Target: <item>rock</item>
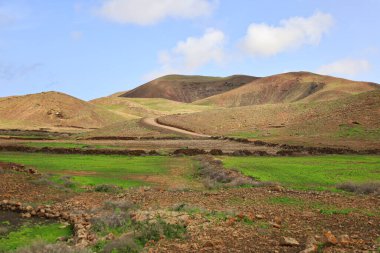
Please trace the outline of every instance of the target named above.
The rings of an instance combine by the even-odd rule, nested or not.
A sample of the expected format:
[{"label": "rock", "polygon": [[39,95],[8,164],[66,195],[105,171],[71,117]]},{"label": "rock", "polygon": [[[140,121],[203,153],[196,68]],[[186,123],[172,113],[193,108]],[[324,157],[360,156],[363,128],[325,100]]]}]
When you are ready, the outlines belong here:
[{"label": "rock", "polygon": [[213,242],[209,241],[208,241],[202,246],[205,248],[210,248],[214,247],[214,246]]},{"label": "rock", "polygon": [[227,225],[229,226],[233,226],[231,225],[235,224],[236,220],[236,218],[232,217],[227,220]]},{"label": "rock", "polygon": [[275,215],[274,221],[275,223],[281,225],[282,223],[282,219],[280,217],[276,216]]},{"label": "rock", "polygon": [[31,214],[29,213],[24,213],[23,215],[22,213],[22,218],[31,218]]},{"label": "rock", "polygon": [[282,237],[280,241],[280,245],[283,246],[298,246],[300,245],[298,241],[296,239],[289,237]]},{"label": "rock", "polygon": [[29,212],[33,210],[33,207],[31,206],[27,206],[26,208],[26,212],[27,211]]},{"label": "rock", "polygon": [[324,237],[327,243],[331,244],[336,245],[338,242],[337,238],[333,235],[331,231],[328,231],[324,233]]},{"label": "rock", "polygon": [[258,219],[264,219],[264,216],[259,214],[259,215],[254,216]]},{"label": "rock", "polygon": [[115,239],[115,235],[113,233],[109,233],[105,238],[105,240],[114,240]]},{"label": "rock", "polygon": [[314,245],[313,246],[307,247],[305,249],[299,252],[302,253],[316,253],[318,249],[318,247]]},{"label": "rock", "polygon": [[351,243],[350,237],[347,235],[342,235],[338,237],[338,239],[339,243],[343,245],[347,245]]},{"label": "rock", "polygon": [[285,188],[279,185],[273,185],[275,186],[271,187],[271,190],[277,192],[284,192],[285,190]]},{"label": "rock", "polygon": [[281,228],[281,225],[274,222],[270,222],[270,225],[271,223],[272,227],[280,229],[278,228]]}]

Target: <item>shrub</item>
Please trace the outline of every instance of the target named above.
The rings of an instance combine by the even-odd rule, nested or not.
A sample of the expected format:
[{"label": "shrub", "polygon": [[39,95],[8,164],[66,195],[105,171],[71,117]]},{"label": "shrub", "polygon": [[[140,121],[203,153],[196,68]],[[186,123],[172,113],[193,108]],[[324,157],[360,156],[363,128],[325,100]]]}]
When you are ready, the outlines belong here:
[{"label": "shrub", "polygon": [[106,244],[103,250],[104,253],[115,253],[113,252],[122,253],[136,253],[140,252],[141,248],[135,241],[133,237],[129,234],[121,236],[121,237]]},{"label": "shrub", "polygon": [[107,201],[106,203],[105,201],[104,208],[106,210],[114,210],[119,209],[117,210],[125,211],[125,212],[130,210],[134,208],[136,206],[132,203],[127,201]]},{"label": "shrub", "polygon": [[52,244],[47,244],[43,242],[36,242],[30,246],[17,250],[16,253],[90,253],[91,251],[84,249],[80,249],[72,247],[70,247],[67,245],[62,243]]},{"label": "shrub", "polygon": [[346,182],[348,183],[343,183],[336,186],[336,188],[344,191],[356,193],[361,194],[380,194],[380,182],[373,182],[358,184],[359,183]]},{"label": "shrub", "polygon": [[157,222],[140,222],[135,225],[135,231],[137,231],[135,237],[138,243],[143,246],[150,241],[160,241],[161,237],[165,237],[169,239],[180,238],[186,233],[186,227],[176,224],[169,224],[162,220],[158,219]]},{"label": "shrub", "polygon": [[97,192],[101,192],[112,193],[118,192],[122,190],[122,187],[117,186],[113,185],[105,184],[101,184],[103,185],[98,185],[93,189]]},{"label": "shrub", "polygon": [[223,167],[223,161],[217,160],[212,157],[204,156],[199,159],[200,163],[200,167],[198,171],[198,175],[202,177],[202,181],[204,185],[207,189],[212,189],[220,187],[232,187],[251,186],[255,186],[259,183],[252,178],[245,176],[236,170],[228,170]]}]

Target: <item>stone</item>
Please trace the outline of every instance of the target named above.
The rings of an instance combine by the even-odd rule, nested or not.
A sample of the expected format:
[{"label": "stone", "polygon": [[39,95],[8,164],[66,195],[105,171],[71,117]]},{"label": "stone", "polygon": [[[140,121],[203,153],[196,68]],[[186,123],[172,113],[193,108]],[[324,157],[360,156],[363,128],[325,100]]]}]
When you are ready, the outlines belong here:
[{"label": "stone", "polygon": [[298,241],[296,239],[289,237],[282,237],[280,241],[280,245],[283,246],[298,246],[300,245]]},{"label": "stone", "polygon": [[114,240],[115,239],[115,235],[113,233],[109,233],[105,238],[107,240]]},{"label": "stone", "polygon": [[210,248],[214,247],[214,245],[211,241],[207,241],[203,246],[205,248]]},{"label": "stone", "polygon": [[338,242],[337,238],[333,235],[331,231],[327,231],[324,233],[324,237],[327,243],[331,244],[336,245]]},{"label": "stone", "polygon": [[339,243],[343,245],[347,245],[351,243],[350,237],[347,235],[342,235],[338,237],[338,239]]},{"label": "stone", "polygon": [[264,216],[259,214],[255,216],[257,219],[264,219]]}]

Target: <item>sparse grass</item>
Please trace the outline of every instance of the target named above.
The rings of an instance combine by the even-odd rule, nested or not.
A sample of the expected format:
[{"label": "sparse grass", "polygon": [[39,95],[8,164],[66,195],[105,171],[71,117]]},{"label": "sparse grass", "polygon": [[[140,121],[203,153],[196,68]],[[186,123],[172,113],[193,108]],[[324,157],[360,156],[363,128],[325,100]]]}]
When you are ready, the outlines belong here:
[{"label": "sparse grass", "polygon": [[222,157],[226,168],[236,168],[244,174],[258,179],[264,181],[278,182],[287,187],[304,190],[328,190],[335,191],[335,185],[340,183],[349,181],[356,182],[366,182],[380,180],[379,167],[380,169],[380,156],[340,155],[333,155],[329,156],[295,157],[238,157]]},{"label": "sparse grass", "polygon": [[144,175],[166,175],[169,171],[169,167],[172,162],[176,162],[177,158],[161,157],[134,157],[111,155],[60,155],[32,153],[0,153],[0,161],[19,163],[34,167],[44,173],[51,173],[55,175],[67,175],[72,176],[72,181],[80,185],[86,185],[95,186],[101,184],[110,184],[126,188],[148,184],[142,181],[131,179],[129,177]]},{"label": "sparse grass", "polygon": [[19,249],[14,253],[93,253],[92,251],[85,249],[75,247],[71,246],[71,247],[64,243],[49,244],[45,242],[41,241],[37,241],[31,245]]},{"label": "sparse grass", "polygon": [[30,147],[42,148],[46,147],[53,148],[70,148],[89,149],[125,149],[125,148],[120,146],[104,145],[90,145],[82,143],[59,142],[58,142],[29,142],[25,143],[21,143],[24,145]]},{"label": "sparse grass", "polygon": [[374,129],[367,129],[360,125],[341,125],[338,132],[337,132],[335,137],[343,138],[358,139],[363,139],[370,140],[374,139],[375,140],[379,140],[380,138],[380,128]]},{"label": "sparse grass", "polygon": [[56,241],[60,237],[68,237],[72,235],[72,230],[70,227],[62,228],[60,223],[54,223],[56,224],[30,226],[26,227],[26,226],[16,231],[10,233],[4,238],[0,238],[0,252],[4,251],[5,252],[13,251],[18,249],[18,248],[27,246],[31,244],[36,241],[42,241],[48,243],[52,243]]},{"label": "sparse grass", "polygon": [[291,205],[294,206],[302,206],[306,203],[303,200],[295,198],[289,197],[273,197],[269,199],[268,198],[268,203],[273,204]]},{"label": "sparse grass", "polygon": [[94,225],[92,230],[101,236],[107,235],[111,233],[117,237],[114,241],[108,242],[101,240],[93,247],[98,252],[140,252],[147,243],[156,242],[163,238],[171,239],[182,238],[186,231],[186,227],[178,224],[170,224],[166,222],[158,217],[154,220],[146,221],[136,221],[132,219],[131,210],[133,210],[134,206],[127,202],[107,202],[104,207],[104,210],[107,210],[113,213],[103,215],[92,220]]},{"label": "sparse grass", "polygon": [[364,183],[358,184],[360,183],[345,182],[347,183],[338,184],[336,187],[337,189],[345,191],[350,192],[361,194],[371,194],[373,193],[380,194],[380,182],[372,182]]}]

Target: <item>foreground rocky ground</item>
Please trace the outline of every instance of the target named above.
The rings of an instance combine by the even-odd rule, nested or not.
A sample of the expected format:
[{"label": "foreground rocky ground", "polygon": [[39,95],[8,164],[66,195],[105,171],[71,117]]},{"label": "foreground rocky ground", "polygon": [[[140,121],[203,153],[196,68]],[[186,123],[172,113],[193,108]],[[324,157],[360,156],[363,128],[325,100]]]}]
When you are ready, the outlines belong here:
[{"label": "foreground rocky ground", "polygon": [[[49,209],[48,213],[55,215],[47,217],[67,220],[74,225],[74,239],[69,239],[68,243],[80,247],[90,247],[100,241],[111,243],[124,235],[110,233],[104,236],[95,233],[92,228],[97,226],[96,221],[105,216],[112,216],[116,211],[103,208],[111,203],[116,206],[133,206],[128,215],[133,221],[144,222],[153,222],[159,219],[171,224],[177,224],[187,229],[183,235],[175,239],[162,236],[160,240],[146,243],[145,250],[149,252],[378,252],[380,240],[380,197],[373,195],[350,195],[342,193],[295,191],[276,186],[207,190],[173,189],[146,187],[110,193],[96,192],[92,189],[75,192],[48,184],[36,183],[42,176],[34,171],[21,171],[9,170],[0,174],[0,200],[3,206],[22,206],[19,210],[26,219],[34,215],[41,215],[41,209]],[[74,217],[85,217],[80,219]]]}]

